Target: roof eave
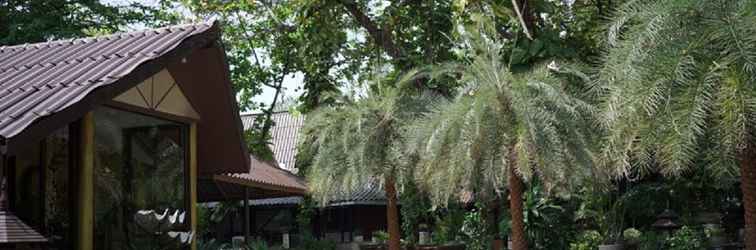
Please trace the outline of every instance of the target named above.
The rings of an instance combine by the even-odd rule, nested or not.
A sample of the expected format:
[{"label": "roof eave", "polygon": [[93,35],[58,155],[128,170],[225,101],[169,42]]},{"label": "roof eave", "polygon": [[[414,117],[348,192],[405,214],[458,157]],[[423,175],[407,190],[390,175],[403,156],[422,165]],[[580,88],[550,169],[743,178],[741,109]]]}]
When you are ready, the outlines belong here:
[{"label": "roof eave", "polygon": [[85,113],[91,110],[98,105],[106,102],[112,99],[162,70],[168,64],[179,61],[196,50],[211,45],[220,38],[220,28],[218,23],[214,22],[212,27],[201,33],[196,34],[187,38],[178,44],[175,48],[161,56],[145,62],[134,68],[131,72],[112,83],[98,88],[89,93],[86,97],[79,101],[60,111],[45,117],[39,119],[27,127],[22,131],[8,138],[4,138],[5,144],[5,154],[13,154],[18,153],[20,149],[47,136],[50,132],[60,127],[60,124],[68,124],[77,120]]}]

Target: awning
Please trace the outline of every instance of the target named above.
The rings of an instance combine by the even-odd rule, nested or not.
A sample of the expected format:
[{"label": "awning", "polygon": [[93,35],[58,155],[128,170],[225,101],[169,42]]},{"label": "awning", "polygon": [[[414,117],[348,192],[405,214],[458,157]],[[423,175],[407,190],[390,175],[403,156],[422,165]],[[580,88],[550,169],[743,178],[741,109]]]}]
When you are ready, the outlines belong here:
[{"label": "awning", "polygon": [[[249,173],[235,174],[224,174],[214,175],[213,178],[199,180],[205,189],[199,191],[200,201],[206,202],[209,201],[232,200],[256,199],[273,198],[304,195],[307,189],[305,182],[299,177],[287,171],[250,156],[251,167]],[[245,188],[248,192],[245,197]]]}]

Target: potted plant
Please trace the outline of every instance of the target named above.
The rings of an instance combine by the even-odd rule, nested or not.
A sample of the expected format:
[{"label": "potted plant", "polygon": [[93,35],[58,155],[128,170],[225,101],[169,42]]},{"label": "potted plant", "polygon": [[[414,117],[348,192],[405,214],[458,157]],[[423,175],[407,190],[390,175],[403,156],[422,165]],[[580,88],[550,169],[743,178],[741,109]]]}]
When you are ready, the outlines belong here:
[{"label": "potted plant", "polygon": [[624,230],[622,235],[624,242],[628,248],[635,249],[637,249],[638,245],[640,244],[641,238],[642,233],[638,230],[634,228],[629,228],[625,230]]}]

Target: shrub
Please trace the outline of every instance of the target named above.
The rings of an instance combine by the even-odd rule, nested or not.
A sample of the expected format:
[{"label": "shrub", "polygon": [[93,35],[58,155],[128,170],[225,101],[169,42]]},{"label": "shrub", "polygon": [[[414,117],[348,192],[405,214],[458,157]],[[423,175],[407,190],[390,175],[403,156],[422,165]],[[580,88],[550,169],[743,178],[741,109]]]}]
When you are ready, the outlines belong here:
[{"label": "shrub", "polygon": [[642,233],[638,230],[634,228],[627,228],[623,233],[623,239],[629,244],[634,245],[639,243],[642,235]]},{"label": "shrub", "polygon": [[705,249],[701,233],[687,226],[684,226],[679,230],[674,233],[667,241],[668,249],[671,250],[701,250]]},{"label": "shrub", "polygon": [[603,238],[599,232],[594,230],[589,230],[582,233],[576,242],[570,244],[570,250],[593,250],[598,249],[598,246],[602,243]]}]

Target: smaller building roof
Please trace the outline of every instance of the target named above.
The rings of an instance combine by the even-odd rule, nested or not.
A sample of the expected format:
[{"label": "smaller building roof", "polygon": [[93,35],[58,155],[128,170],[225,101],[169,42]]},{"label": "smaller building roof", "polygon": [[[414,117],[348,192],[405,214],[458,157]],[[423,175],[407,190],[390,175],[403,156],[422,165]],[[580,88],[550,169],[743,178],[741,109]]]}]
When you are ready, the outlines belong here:
[{"label": "smaller building roof", "polygon": [[[271,149],[274,153],[274,157],[279,167],[293,173],[297,173],[296,162],[296,156],[299,132],[304,123],[305,119],[305,115],[295,115],[285,111],[283,112],[276,112],[271,114],[274,125],[270,132],[271,134]],[[243,114],[241,118],[245,130],[254,126],[255,119],[264,114],[258,113],[253,114]]]},{"label": "smaller building roof", "polygon": [[[287,171],[250,156],[251,167],[248,173],[219,174],[213,177],[213,181],[216,182],[215,188],[209,187],[199,191],[202,201],[216,201],[221,199],[232,200],[255,199],[274,198],[301,195],[304,195],[307,191],[307,186],[303,179]],[[245,189],[248,189],[249,193],[245,194]]]},{"label": "smaller building roof", "polygon": [[301,191],[301,194],[305,192],[307,188],[305,182],[299,177],[287,171],[263,162],[254,157],[250,157],[250,161],[253,165],[250,169],[250,173],[232,174],[225,175],[231,177],[241,179],[257,183],[256,185],[261,185],[275,187],[287,190]]}]

